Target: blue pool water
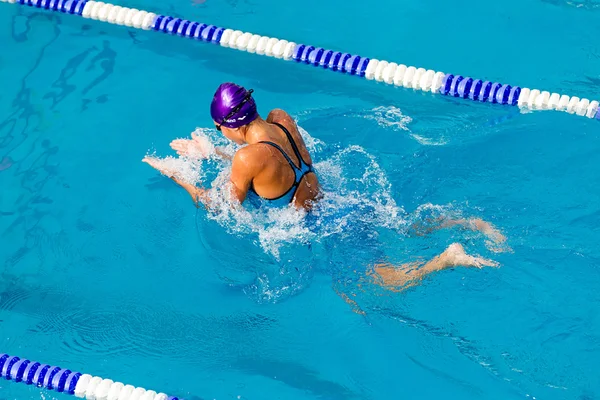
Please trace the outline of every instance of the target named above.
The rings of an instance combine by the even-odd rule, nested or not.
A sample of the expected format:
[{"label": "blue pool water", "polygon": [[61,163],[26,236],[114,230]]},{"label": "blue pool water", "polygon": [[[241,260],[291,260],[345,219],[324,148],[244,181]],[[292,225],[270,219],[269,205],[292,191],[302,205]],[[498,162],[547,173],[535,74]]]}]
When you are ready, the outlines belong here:
[{"label": "blue pool water", "polygon": [[[478,104],[396,88],[314,68],[150,32],[136,31],[70,16],[1,3],[0,16],[0,351],[194,399],[592,399],[600,397],[597,361],[600,354],[599,234],[600,212],[599,122],[562,113],[540,112],[521,114],[517,109]],[[271,0],[127,1],[124,5],[388,60],[594,99],[600,94],[600,4],[594,1],[508,0],[502,2],[413,0],[377,2],[303,1],[283,5]],[[197,130],[217,140],[207,108],[215,88],[225,80],[254,88],[261,114],[279,106],[294,116],[303,129],[328,193],[320,213],[305,219],[290,211],[208,213],[194,208],[186,194],[139,160],[148,153],[170,156],[169,141]],[[445,271],[404,292],[390,293],[360,279],[373,263],[387,261],[397,264],[434,256],[456,240],[469,251],[499,261],[500,269],[457,269]],[[509,253],[491,252],[482,236],[454,229],[419,238],[407,235],[407,224],[443,214],[491,220],[508,238]],[[59,398],[67,397],[4,381],[0,383],[0,399]],[[202,164],[202,178],[207,186],[223,166]],[[364,315],[341,299],[341,293],[352,297]]]}]

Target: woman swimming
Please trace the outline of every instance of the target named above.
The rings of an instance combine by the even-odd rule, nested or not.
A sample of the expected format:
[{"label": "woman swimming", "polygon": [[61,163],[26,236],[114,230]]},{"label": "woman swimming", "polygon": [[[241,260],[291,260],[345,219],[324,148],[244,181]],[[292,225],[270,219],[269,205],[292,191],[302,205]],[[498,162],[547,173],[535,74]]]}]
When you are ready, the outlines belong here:
[{"label": "woman swimming", "polygon": [[[219,86],[212,100],[210,111],[217,130],[221,131],[226,138],[240,145],[247,145],[237,150],[232,159],[230,181],[232,197],[242,204],[247,198],[260,197],[275,206],[292,205],[299,209],[309,210],[318,202],[320,195],[320,185],[312,165],[312,159],[293,119],[285,111],[278,109],[272,110],[265,121],[258,114],[256,104],[252,96],[253,92],[233,83],[224,83]],[[376,265],[371,276],[376,284],[391,288],[406,288],[417,282],[430,273],[457,266],[478,267],[498,265],[492,261],[467,255],[460,244],[453,244],[445,251],[418,269],[411,263],[396,267],[389,265]],[[481,232],[497,245],[505,242],[505,237],[489,223],[479,219],[456,219],[442,218],[426,230],[415,225],[412,230],[417,235],[424,235],[434,230],[456,226]],[[197,207],[200,202],[209,207],[211,202],[207,190],[186,182],[155,158],[145,156],[144,161],[172,179],[189,193]],[[178,139],[171,142],[171,147],[182,157],[205,158],[212,149],[212,144],[203,138],[194,135],[191,139]],[[214,153],[223,158],[231,158],[217,149]]]},{"label": "woman swimming", "polygon": [[[294,121],[285,111],[278,109],[272,110],[265,121],[258,114],[256,104],[252,96],[253,92],[233,83],[224,83],[219,86],[212,100],[210,111],[217,130],[221,131],[226,138],[240,145],[245,144],[233,157],[230,180],[232,194],[241,204],[247,197],[258,196],[274,205],[287,205],[291,204],[300,209],[309,210],[318,199],[320,189],[318,179],[312,166],[312,159]],[[170,177],[190,194],[197,205],[200,201],[208,206],[210,201],[206,190],[187,183],[168,171],[155,159],[147,157],[142,160]],[[189,156],[193,154],[206,154],[209,144],[195,136],[191,139],[180,139],[172,141],[171,146],[181,156]],[[226,155],[221,152],[216,153],[222,157]]]}]

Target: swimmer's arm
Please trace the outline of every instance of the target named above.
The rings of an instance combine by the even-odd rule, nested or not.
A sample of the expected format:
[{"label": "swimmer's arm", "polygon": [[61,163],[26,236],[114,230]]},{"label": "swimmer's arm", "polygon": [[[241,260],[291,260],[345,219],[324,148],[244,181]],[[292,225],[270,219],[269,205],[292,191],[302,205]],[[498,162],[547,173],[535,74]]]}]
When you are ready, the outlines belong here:
[{"label": "swimmer's arm", "polygon": [[161,161],[155,158],[146,156],[142,161],[148,164],[159,171],[164,175],[167,176],[184,189],[191,195],[193,200],[197,207],[199,202],[204,203],[206,207],[208,207],[210,200],[208,193],[206,189],[199,188],[194,185],[187,182],[177,177],[175,172],[169,168],[163,166]]},{"label": "swimmer's arm", "polygon": [[[259,165],[251,160],[247,148],[243,148],[238,151],[233,158],[231,177],[230,178],[231,183],[232,197],[238,200],[240,204],[245,200],[248,191],[252,182],[253,177],[259,172]],[[206,208],[210,208],[211,200],[207,190],[186,182],[174,176],[170,178],[187,191],[192,198],[197,208],[202,203]]]},{"label": "swimmer's arm", "polygon": [[175,177],[170,177],[174,181],[188,192],[192,198],[197,208],[202,203],[208,209],[210,205],[210,198],[206,189],[196,187],[195,185],[185,182]]},{"label": "swimmer's arm", "polygon": [[215,148],[215,154],[219,157],[226,160],[230,161],[234,158],[231,155],[224,152],[219,148]]}]

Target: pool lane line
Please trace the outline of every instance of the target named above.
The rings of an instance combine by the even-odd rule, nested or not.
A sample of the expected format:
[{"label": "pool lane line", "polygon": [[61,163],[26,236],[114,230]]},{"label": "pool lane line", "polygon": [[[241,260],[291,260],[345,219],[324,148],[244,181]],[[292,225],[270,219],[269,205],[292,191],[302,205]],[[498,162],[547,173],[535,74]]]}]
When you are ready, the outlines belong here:
[{"label": "pool lane line", "polygon": [[556,110],[600,120],[600,102],[582,98],[544,91],[477,79],[380,60],[269,37],[163,15],[92,0],[0,0],[0,2],[13,3],[76,15],[109,23],[147,30],[152,30],[211,43],[230,48],[311,65],[338,72],[408,88],[486,103],[516,106],[522,109],[537,110]]},{"label": "pool lane line", "polygon": [[176,397],[138,387],[128,385],[108,379],[81,373],[56,366],[52,366],[6,354],[0,354],[0,378],[43,388],[71,395],[89,400],[180,400]]},{"label": "pool lane line", "polygon": [[514,106],[524,109],[535,110],[556,110],[600,120],[600,102],[593,100],[526,88],[431,70],[341,52],[250,33],[153,13],[92,0],[0,0],[0,2],[13,3],[76,15],[109,23],[147,30],[152,30],[215,44],[230,48],[311,65],[338,72],[407,88],[486,103]]}]

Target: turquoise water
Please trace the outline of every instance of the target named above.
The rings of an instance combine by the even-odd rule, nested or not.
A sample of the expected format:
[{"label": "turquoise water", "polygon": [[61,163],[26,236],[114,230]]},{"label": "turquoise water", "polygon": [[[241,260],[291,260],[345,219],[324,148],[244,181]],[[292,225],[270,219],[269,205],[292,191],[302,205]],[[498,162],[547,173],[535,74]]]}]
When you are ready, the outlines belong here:
[{"label": "turquoise water", "polygon": [[[600,397],[596,360],[600,355],[598,224],[600,220],[597,153],[600,149],[598,122],[562,113],[540,112],[522,114],[517,110],[428,95],[318,69],[186,40],[2,3],[0,7],[0,315],[0,351],[194,399],[592,399]],[[282,5],[269,0],[155,2],[131,0],[124,5],[402,63],[594,99],[600,91],[599,3],[529,0],[495,2],[383,1],[376,4],[312,0]],[[254,88],[261,113],[279,106],[293,115],[303,129],[328,193],[320,213],[305,219],[289,211],[208,213],[194,208],[186,194],[139,160],[146,154],[172,155],[167,143],[197,130],[217,140],[207,109],[213,92],[223,80]],[[402,293],[390,293],[360,281],[375,262],[401,263],[434,256],[457,240],[466,250],[499,261],[500,269],[456,269],[443,272]],[[407,236],[407,224],[441,214],[479,217],[492,222],[507,236],[512,252],[494,253],[479,234],[450,229],[425,237]],[[2,380],[1,399],[67,398]],[[226,166],[206,162],[200,167],[207,186]],[[350,294],[365,315],[357,314],[337,293]]]}]

